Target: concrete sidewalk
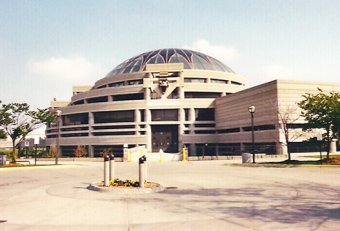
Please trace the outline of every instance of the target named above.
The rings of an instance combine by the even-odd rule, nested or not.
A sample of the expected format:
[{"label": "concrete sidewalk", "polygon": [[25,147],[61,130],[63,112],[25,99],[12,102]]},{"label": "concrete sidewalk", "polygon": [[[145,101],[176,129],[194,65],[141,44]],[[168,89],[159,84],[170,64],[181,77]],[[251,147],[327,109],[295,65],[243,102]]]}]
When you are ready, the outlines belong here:
[{"label": "concrete sidewalk", "polygon": [[[186,163],[176,162],[148,162],[148,172],[149,180],[163,185],[168,189],[160,193],[133,195],[121,195],[94,192],[87,189],[88,184],[102,179],[103,163],[97,162],[64,162],[62,166],[38,167],[15,169],[0,169],[0,205],[0,230],[160,230],[314,230],[337,230],[340,224],[340,204],[338,200],[340,193],[340,170],[333,168],[322,169],[316,168],[261,168],[235,167],[224,165],[230,161],[194,161]],[[137,179],[138,164],[134,163],[116,163],[116,176],[122,179]]]}]

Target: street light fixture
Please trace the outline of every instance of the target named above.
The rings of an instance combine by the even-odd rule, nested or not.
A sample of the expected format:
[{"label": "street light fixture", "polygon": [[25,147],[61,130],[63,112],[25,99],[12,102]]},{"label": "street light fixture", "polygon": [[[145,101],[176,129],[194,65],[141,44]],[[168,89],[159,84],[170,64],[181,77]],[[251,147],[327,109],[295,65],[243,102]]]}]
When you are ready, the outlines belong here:
[{"label": "street light fixture", "polygon": [[62,113],[62,111],[61,110],[57,110],[55,111],[57,118],[56,117],[57,121],[57,132],[56,145],[57,151],[56,149],[55,160],[55,164],[58,165],[58,161],[60,146],[59,142],[60,138],[60,117]]},{"label": "street light fixture", "polygon": [[254,105],[248,107],[248,111],[250,112],[251,116],[251,120],[252,136],[252,151],[253,159],[253,163],[255,163],[255,143],[254,128],[254,117],[255,109],[256,109]]}]

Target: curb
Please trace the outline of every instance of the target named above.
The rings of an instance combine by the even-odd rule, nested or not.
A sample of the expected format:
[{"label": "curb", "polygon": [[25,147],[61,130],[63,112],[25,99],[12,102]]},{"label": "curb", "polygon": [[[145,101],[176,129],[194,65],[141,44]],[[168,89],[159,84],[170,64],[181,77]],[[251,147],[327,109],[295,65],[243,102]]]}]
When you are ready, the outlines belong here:
[{"label": "curb", "polygon": [[157,183],[153,183],[156,184],[156,187],[152,188],[148,188],[130,187],[104,187],[98,186],[99,181],[94,183],[91,183],[87,188],[87,189],[98,192],[105,193],[124,194],[140,194],[155,193],[160,192],[165,190],[165,188],[159,184]]}]

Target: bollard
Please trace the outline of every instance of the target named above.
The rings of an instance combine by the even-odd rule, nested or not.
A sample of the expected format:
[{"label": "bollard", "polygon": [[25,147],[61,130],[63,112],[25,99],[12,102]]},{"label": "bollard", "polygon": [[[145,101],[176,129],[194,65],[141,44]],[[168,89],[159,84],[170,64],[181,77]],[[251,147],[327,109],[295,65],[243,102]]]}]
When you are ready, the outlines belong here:
[{"label": "bollard", "polygon": [[110,158],[109,155],[105,155],[104,158],[104,186],[107,186],[105,187],[109,186],[109,162]]},{"label": "bollard", "polygon": [[128,162],[131,163],[132,163],[132,150],[128,150]]},{"label": "bollard", "polygon": [[114,156],[115,158],[114,154],[111,154],[109,155],[110,161],[109,160],[110,164],[109,168],[110,170],[109,175],[109,179],[110,181],[114,179]]},{"label": "bollard", "polygon": [[187,160],[188,150],[185,146],[182,151],[182,162],[187,162]]},{"label": "bollard", "polygon": [[144,154],[143,156],[139,158],[139,187],[144,188],[145,181],[146,169],[146,158]]}]

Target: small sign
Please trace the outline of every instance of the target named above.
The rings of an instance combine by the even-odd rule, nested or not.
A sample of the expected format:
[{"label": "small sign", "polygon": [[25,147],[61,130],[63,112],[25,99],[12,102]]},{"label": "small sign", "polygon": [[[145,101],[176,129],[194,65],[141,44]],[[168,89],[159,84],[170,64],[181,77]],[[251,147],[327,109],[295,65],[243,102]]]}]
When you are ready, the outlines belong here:
[{"label": "small sign", "polygon": [[28,147],[29,145],[29,141],[25,141],[24,144],[25,147]]}]

